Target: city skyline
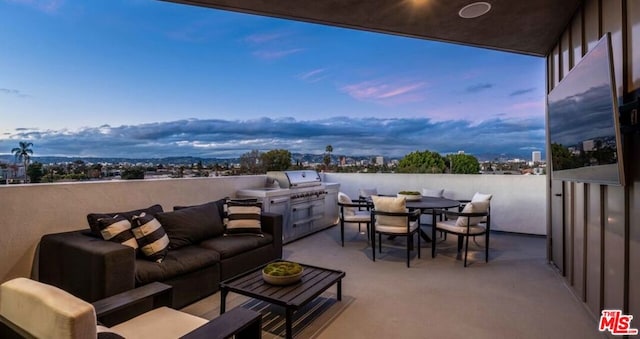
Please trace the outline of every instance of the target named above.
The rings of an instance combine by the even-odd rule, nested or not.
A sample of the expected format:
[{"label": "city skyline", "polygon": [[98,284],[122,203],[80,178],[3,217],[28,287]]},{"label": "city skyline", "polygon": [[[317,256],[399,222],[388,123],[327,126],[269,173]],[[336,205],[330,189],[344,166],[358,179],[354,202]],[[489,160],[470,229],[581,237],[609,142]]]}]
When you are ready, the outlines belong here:
[{"label": "city skyline", "polygon": [[489,50],[167,3],[153,0],[81,2],[77,1],[1,0],[0,19],[7,24],[0,36],[4,56],[0,61],[0,116],[0,154],[7,154],[20,140],[33,142],[34,155],[125,157],[166,157],[170,156],[235,157],[250,150],[288,149],[293,152],[320,154],[329,143],[339,154],[398,156],[425,149],[441,153],[500,154],[529,157],[533,150],[545,151],[544,104],[544,59]]}]

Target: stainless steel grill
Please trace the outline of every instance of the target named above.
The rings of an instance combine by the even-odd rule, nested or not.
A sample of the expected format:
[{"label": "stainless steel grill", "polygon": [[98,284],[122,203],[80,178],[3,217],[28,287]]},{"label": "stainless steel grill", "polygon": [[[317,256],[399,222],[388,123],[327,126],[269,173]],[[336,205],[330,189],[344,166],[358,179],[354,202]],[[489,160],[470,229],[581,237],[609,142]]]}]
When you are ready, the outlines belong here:
[{"label": "stainless steel grill", "polygon": [[338,184],[333,184],[329,194],[325,185],[316,171],[308,170],[301,170],[297,171],[276,171],[268,172],[265,187],[237,191],[238,197],[252,197],[261,200],[263,207],[263,211],[283,214],[283,239],[285,243],[335,224],[332,212],[326,213],[328,207],[331,211],[335,208],[331,204],[335,205],[334,199],[327,200],[327,195],[337,195],[337,188],[332,188]]}]

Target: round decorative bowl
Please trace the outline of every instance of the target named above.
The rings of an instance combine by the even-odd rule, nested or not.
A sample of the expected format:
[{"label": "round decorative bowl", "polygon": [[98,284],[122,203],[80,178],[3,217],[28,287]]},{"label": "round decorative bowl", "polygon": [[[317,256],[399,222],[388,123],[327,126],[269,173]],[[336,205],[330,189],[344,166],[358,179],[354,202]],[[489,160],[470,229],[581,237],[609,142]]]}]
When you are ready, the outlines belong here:
[{"label": "round decorative bowl", "polygon": [[300,264],[292,262],[284,261],[278,261],[268,264],[262,271],[262,276],[265,282],[275,285],[287,285],[292,284],[297,282],[301,279],[304,269]]},{"label": "round decorative bowl", "polygon": [[398,193],[397,192],[397,197],[406,197],[404,198],[408,201],[411,201],[420,200],[422,197],[420,193],[421,192],[413,191],[402,191]]}]

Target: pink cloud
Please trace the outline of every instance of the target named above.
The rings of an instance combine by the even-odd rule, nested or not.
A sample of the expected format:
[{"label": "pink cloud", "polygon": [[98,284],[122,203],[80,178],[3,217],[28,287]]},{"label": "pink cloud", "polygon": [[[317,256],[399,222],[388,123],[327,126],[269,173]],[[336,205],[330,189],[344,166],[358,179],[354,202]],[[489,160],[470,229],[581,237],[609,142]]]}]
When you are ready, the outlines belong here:
[{"label": "pink cloud", "polygon": [[424,87],[425,83],[421,82],[409,83],[387,83],[380,81],[366,81],[360,83],[343,86],[341,90],[357,100],[368,101],[389,102],[396,103],[413,102],[421,100],[422,98],[416,91]]},{"label": "pink cloud", "polygon": [[305,49],[297,48],[293,48],[295,49],[279,50],[262,50],[254,52],[253,55],[259,58],[268,60],[279,59],[287,56],[293,54],[298,53],[304,50]]}]

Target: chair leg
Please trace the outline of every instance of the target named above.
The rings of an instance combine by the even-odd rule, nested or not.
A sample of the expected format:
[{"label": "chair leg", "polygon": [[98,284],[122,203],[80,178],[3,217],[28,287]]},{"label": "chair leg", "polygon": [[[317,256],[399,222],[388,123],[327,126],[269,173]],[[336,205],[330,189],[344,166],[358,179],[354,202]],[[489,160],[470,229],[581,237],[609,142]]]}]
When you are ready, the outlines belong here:
[{"label": "chair leg", "polygon": [[488,264],[489,250],[489,233],[487,230],[486,234],[485,247],[485,262],[487,262]]},{"label": "chair leg", "polygon": [[378,233],[378,241],[379,253],[381,253],[381,241],[382,243],[381,233]]},{"label": "chair leg", "polygon": [[372,258],[375,263],[375,246],[376,248],[375,239],[375,233],[372,233],[371,240],[370,238],[371,243],[372,253]]},{"label": "chair leg", "polygon": [[421,256],[420,239],[421,237],[419,233],[417,233],[417,238],[418,254],[418,258],[422,257]]},{"label": "chair leg", "polygon": [[412,234],[408,234],[407,236],[407,240],[406,253],[407,254],[406,259],[406,264],[409,269],[410,265],[410,248],[413,241],[413,236]]},{"label": "chair leg", "polygon": [[467,256],[468,250],[469,236],[466,236],[465,239],[465,244],[464,261],[464,267],[467,267]]},{"label": "chair leg", "polygon": [[344,220],[341,220],[340,226],[341,238],[342,247],[344,247]]}]

